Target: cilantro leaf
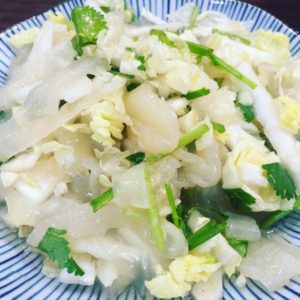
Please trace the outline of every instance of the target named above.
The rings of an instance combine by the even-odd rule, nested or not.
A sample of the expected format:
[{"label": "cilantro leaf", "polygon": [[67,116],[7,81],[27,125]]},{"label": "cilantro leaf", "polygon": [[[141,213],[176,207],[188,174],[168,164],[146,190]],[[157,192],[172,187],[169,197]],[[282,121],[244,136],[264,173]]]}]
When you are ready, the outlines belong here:
[{"label": "cilantro leaf", "polygon": [[227,240],[230,246],[236,250],[241,256],[243,258],[247,256],[248,245],[248,241],[240,240],[233,238],[232,238],[227,239]]},{"label": "cilantro leaf", "polygon": [[240,108],[240,109],[243,114],[243,118],[244,116],[245,121],[250,123],[251,122],[255,119],[255,113],[253,105],[247,105],[240,103],[239,99],[237,98],[234,102],[236,106]]},{"label": "cilantro leaf", "polygon": [[210,89],[204,88],[199,89],[194,91],[189,92],[184,96],[187,100],[191,100],[204,96],[205,96],[211,93]]},{"label": "cilantro leaf", "polygon": [[110,7],[108,6],[100,6],[101,10],[105,13],[107,13],[111,11]]},{"label": "cilantro leaf", "polygon": [[67,268],[68,273],[75,273],[76,276],[83,276],[84,272],[70,255],[70,250],[68,241],[61,236],[66,234],[68,231],[59,229],[49,227],[42,239],[39,243],[37,247],[39,249],[43,252],[48,255],[49,259],[57,263],[60,269]]},{"label": "cilantro leaf", "polygon": [[188,237],[188,242],[189,250],[191,250],[197,247],[201,244],[210,239],[217,234],[223,231],[223,225],[219,224],[217,224],[215,220],[210,220],[210,221],[198,230]]},{"label": "cilantro leaf", "polygon": [[276,195],[284,199],[290,200],[296,197],[296,187],[292,179],[286,169],[279,163],[271,163],[269,164],[262,165],[263,171],[264,169],[267,173],[267,177],[268,181],[273,188],[276,193]]},{"label": "cilantro leaf", "polygon": [[96,45],[98,37],[100,31],[107,28],[107,25],[104,19],[103,15],[97,12],[94,8],[87,6],[82,7],[75,7],[72,12],[71,17],[74,24],[75,29],[76,33],[72,40],[72,44],[79,57],[83,55],[83,47],[89,45]]},{"label": "cilantro leaf", "polygon": [[70,257],[66,263],[66,266],[65,266],[67,270],[68,273],[75,273],[75,276],[83,276],[84,274],[84,272],[72,257],[71,258]]},{"label": "cilantro leaf", "polygon": [[237,189],[225,189],[225,192],[229,198],[232,204],[235,208],[240,209],[247,211],[251,211],[250,206],[255,203],[256,203],[256,199],[251,195],[240,188],[235,188]]},{"label": "cilantro leaf", "polygon": [[220,133],[224,133],[226,130],[224,125],[220,123],[214,122],[212,122],[213,128],[214,130]]},{"label": "cilantro leaf", "polygon": [[128,161],[129,160],[132,164],[133,165],[137,165],[143,162],[145,158],[145,153],[143,152],[138,152],[134,153],[126,157]]},{"label": "cilantro leaf", "polygon": [[96,212],[105,205],[113,199],[113,189],[111,188],[105,192],[89,202],[89,203],[92,207],[94,213]]},{"label": "cilantro leaf", "polygon": [[264,145],[272,152],[273,152],[277,153],[275,149],[270,141],[263,131],[264,130],[260,130],[259,132],[259,136],[264,140]]},{"label": "cilantro leaf", "polygon": [[175,46],[174,42],[170,40],[167,36],[167,35],[164,31],[157,29],[151,29],[150,31],[150,35],[156,35],[158,37],[159,41],[167,45],[167,46],[175,48]]}]

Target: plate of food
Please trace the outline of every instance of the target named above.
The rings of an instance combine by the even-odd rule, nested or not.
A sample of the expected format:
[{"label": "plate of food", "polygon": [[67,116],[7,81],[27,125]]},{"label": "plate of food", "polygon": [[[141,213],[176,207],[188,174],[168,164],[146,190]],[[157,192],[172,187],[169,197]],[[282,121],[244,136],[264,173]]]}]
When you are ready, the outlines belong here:
[{"label": "plate of food", "polygon": [[254,6],[236,1],[213,0],[185,1],[142,1],[72,0],[4,31],[0,38],[0,299],[208,299],[300,299],[300,215],[298,211],[300,204],[300,59],[300,38],[298,34],[270,14]]}]

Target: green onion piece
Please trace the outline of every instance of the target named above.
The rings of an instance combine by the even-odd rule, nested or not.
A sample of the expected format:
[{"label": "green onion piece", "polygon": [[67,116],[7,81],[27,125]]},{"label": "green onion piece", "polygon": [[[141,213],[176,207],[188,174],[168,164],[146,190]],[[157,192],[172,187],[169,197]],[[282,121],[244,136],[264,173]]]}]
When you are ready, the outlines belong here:
[{"label": "green onion piece", "polygon": [[230,246],[236,250],[241,256],[243,258],[247,256],[248,246],[248,241],[240,240],[233,238],[232,238],[227,239],[227,240]]},{"label": "green onion piece", "polygon": [[96,212],[113,199],[113,189],[111,188],[105,192],[89,202],[89,203],[92,207],[94,213]]},{"label": "green onion piece", "polygon": [[190,52],[200,56],[209,56],[213,54],[213,49],[203,45],[197,44],[191,42],[187,42],[187,44],[189,48]]},{"label": "green onion piece", "polygon": [[192,12],[189,22],[188,27],[186,28],[191,29],[192,29],[195,25],[197,17],[199,13],[199,6],[197,5],[195,5]]},{"label": "green onion piece", "polygon": [[212,122],[213,128],[214,130],[220,133],[224,133],[226,130],[224,125],[216,122]]},{"label": "green onion piece", "polygon": [[132,91],[133,90],[139,86],[141,85],[141,83],[136,81],[132,81],[134,82],[130,82],[126,87],[128,92]]},{"label": "green onion piece", "polygon": [[172,216],[173,222],[177,228],[180,228],[179,217],[178,213],[177,212],[174,195],[173,194],[171,186],[169,183],[166,183],[165,186],[165,188],[167,196],[168,201],[172,211]]},{"label": "green onion piece", "polygon": [[59,102],[59,109],[67,103],[64,99],[61,99]]},{"label": "green onion piece", "polygon": [[214,28],[212,31],[212,33],[216,33],[227,37],[234,40],[238,40],[246,45],[251,45],[251,41],[238,35],[231,33],[219,30],[220,29]]},{"label": "green onion piece", "polygon": [[108,6],[100,6],[101,10],[105,13],[107,13],[111,11],[110,7]]},{"label": "green onion piece", "polygon": [[156,35],[158,37],[159,41],[167,45],[167,46],[175,48],[174,42],[170,40],[167,36],[167,35],[164,31],[157,29],[151,29],[150,31],[150,35]]},{"label": "green onion piece", "polygon": [[188,242],[189,250],[192,250],[221,232],[222,232],[223,228],[223,226],[219,224],[217,224],[215,220],[210,220],[208,223],[195,232],[190,236],[189,235]]},{"label": "green onion piece", "polygon": [[184,96],[187,100],[191,100],[204,96],[205,96],[211,93],[210,89],[204,88],[199,89],[194,91],[189,92]]},{"label": "green onion piece", "polygon": [[86,76],[91,80],[93,80],[96,76],[92,74],[87,74]]},{"label": "green onion piece", "polygon": [[143,152],[138,152],[134,153],[126,157],[128,161],[129,160],[132,164],[133,165],[137,165],[143,162],[145,158],[145,153]]},{"label": "green onion piece", "polygon": [[111,70],[109,71],[107,71],[114,75],[124,77],[128,79],[134,79],[135,77],[135,76],[131,74],[125,73],[120,72],[118,68],[111,68]]},{"label": "green onion piece", "polygon": [[209,131],[209,126],[208,128],[207,124],[201,124],[200,126],[183,135],[179,140],[178,146],[177,149],[180,148],[182,148],[186,146],[192,142],[196,140],[202,136],[207,132]]},{"label": "green onion piece", "polygon": [[212,53],[209,57],[212,63],[216,66],[226,71],[231,74],[238,79],[248,86],[252,89],[255,89],[257,86],[257,84],[255,83],[250,79],[241,73],[236,69],[217,56],[213,54]]},{"label": "green onion piece", "polygon": [[[208,128],[207,124],[201,124],[200,126],[183,135],[179,140],[178,145],[176,149],[174,149],[174,151],[178,149],[186,146],[192,142],[196,140],[209,131],[209,126]],[[163,158],[169,154],[173,152],[173,151],[172,151],[168,153],[158,154],[148,155],[146,159],[148,163],[152,164],[158,161]]]},{"label": "green onion piece", "polygon": [[293,204],[293,209],[282,211],[281,210],[273,212],[264,219],[260,225],[260,228],[263,229],[267,229],[277,222],[285,217],[297,209],[299,209],[300,207],[300,196],[299,196],[297,197],[296,197],[294,205]]},{"label": "green onion piece", "polygon": [[154,239],[156,246],[159,251],[163,251],[165,248],[165,242],[161,225],[159,213],[154,194],[152,186],[149,171],[145,166],[145,170],[144,174],[150,202],[150,208],[146,211],[148,211],[148,216],[150,224],[151,232],[152,235]]},{"label": "green onion piece", "polygon": [[239,108],[243,114],[244,119],[245,121],[250,123],[251,122],[255,119],[255,111],[253,105],[248,105],[242,104],[239,100],[239,96],[237,96],[236,100],[234,102],[237,107],[239,107]]}]

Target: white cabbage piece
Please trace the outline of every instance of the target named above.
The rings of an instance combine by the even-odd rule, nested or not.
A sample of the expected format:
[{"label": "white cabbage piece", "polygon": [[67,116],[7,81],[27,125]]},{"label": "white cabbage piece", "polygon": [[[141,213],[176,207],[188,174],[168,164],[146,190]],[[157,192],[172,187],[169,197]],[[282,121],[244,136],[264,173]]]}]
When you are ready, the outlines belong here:
[{"label": "white cabbage piece", "polygon": [[186,27],[188,24],[190,20],[195,4],[191,3],[189,3],[182,6],[178,9],[177,10],[172,12],[168,17],[168,21],[171,22],[179,23],[180,24],[184,27]]},{"label": "white cabbage piece", "polygon": [[126,207],[130,206],[145,209],[150,207],[150,203],[149,194],[145,177],[145,163],[140,164],[132,167],[124,172],[112,176],[113,191],[114,197],[113,201],[122,207]]},{"label": "white cabbage piece", "polygon": [[221,163],[219,149],[218,144],[213,135],[212,129],[196,141],[196,154],[182,150],[178,150],[173,154],[177,159],[181,160],[183,166],[179,174],[179,179],[185,187],[198,185],[202,187],[207,187],[215,185],[220,180],[221,176]]},{"label": "white cabbage piece", "polygon": [[218,300],[222,299],[223,295],[223,281],[222,283],[223,272],[219,269],[212,274],[207,282],[201,282],[194,284],[194,285],[191,291],[192,295],[197,299],[201,299]]},{"label": "white cabbage piece", "polygon": [[179,136],[179,130],[176,115],[164,100],[159,98],[148,84],[143,84],[135,89],[126,96],[125,103],[126,110],[131,119],[133,124],[132,127],[139,139],[141,146],[145,151],[153,153],[167,153],[173,150],[177,147]]},{"label": "white cabbage piece", "polygon": [[31,29],[25,30],[13,35],[13,36],[8,39],[8,42],[14,47],[20,49],[18,48],[23,48],[24,46],[29,45],[33,43],[36,36],[39,32],[40,31],[39,28],[35,27],[32,27]]},{"label": "white cabbage piece", "polygon": [[240,268],[240,272],[245,276],[258,281],[271,292],[280,288],[289,281],[288,280],[300,273],[300,263],[298,249],[282,239],[281,237],[274,237],[270,238],[265,238],[260,241],[251,243],[249,244],[247,257],[243,259]]},{"label": "white cabbage piece", "polygon": [[255,219],[248,216],[237,215],[235,214],[230,214],[228,219],[226,222],[226,236],[230,238],[235,238],[239,240],[256,241],[260,240],[261,238],[261,233],[259,228],[257,224],[256,223]]},{"label": "white cabbage piece", "polygon": [[97,274],[97,276],[102,284],[105,286],[103,287],[108,287],[112,285],[114,282],[119,276],[119,272],[117,267],[114,263],[108,262],[104,260],[100,259],[98,259],[96,264],[97,268],[96,270]]},{"label": "white cabbage piece", "polygon": [[264,126],[264,132],[275,149],[278,155],[290,173],[296,185],[298,193],[300,189],[300,146],[299,141],[297,141],[294,135],[288,132],[281,126],[279,118],[277,114],[273,99],[264,86],[260,83],[259,79],[249,64],[245,63],[240,65],[239,70],[259,85],[253,90],[249,89],[246,87],[240,86],[242,90],[247,90],[252,94],[254,101],[254,107],[257,119]]},{"label": "white cabbage piece", "polygon": [[1,142],[7,146],[0,149],[0,160],[5,161],[14,155],[32,146],[70,120],[77,116],[82,111],[98,101],[105,95],[111,93],[125,84],[125,80],[117,76],[115,77],[105,72],[101,77],[98,75],[98,89],[91,94],[75,102],[68,105],[64,105],[56,114],[45,117],[41,119],[33,120],[29,120],[27,110],[19,110],[17,114],[7,121],[0,124],[0,138]]},{"label": "white cabbage piece", "polygon": [[194,33],[197,37],[206,40],[211,34],[213,29],[216,28],[222,31],[228,32],[242,36],[247,37],[249,33],[249,29],[252,22],[242,22],[234,21],[230,19],[224,14],[219,12],[211,11],[206,11],[197,17],[196,24],[193,30]]},{"label": "white cabbage piece", "polygon": [[[204,254],[210,254],[215,257],[218,262],[220,262],[224,269],[226,274],[230,277],[234,273],[236,269],[241,264],[242,258],[237,251],[232,248],[222,234],[219,233],[207,241],[203,243],[197,247],[192,251],[194,255],[198,255],[200,256]],[[203,217],[198,211],[194,210],[192,215],[188,223],[188,224],[191,229],[193,233],[203,227],[205,224],[209,222],[209,218]]]}]

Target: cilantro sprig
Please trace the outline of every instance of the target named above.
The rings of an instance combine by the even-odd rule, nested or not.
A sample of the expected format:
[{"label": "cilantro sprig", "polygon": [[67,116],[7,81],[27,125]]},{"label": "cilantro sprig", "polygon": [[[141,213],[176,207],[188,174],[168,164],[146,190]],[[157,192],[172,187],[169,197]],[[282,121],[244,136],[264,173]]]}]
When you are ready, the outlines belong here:
[{"label": "cilantro sprig", "polygon": [[66,268],[68,273],[75,273],[76,276],[83,276],[84,272],[76,262],[70,255],[70,250],[68,241],[64,238],[62,236],[68,232],[64,230],[49,227],[42,239],[39,243],[37,247],[39,249],[43,252],[48,255],[49,259],[57,263],[58,267],[61,269]]},{"label": "cilantro sprig", "polygon": [[79,57],[83,55],[83,48],[88,45],[96,45],[98,37],[100,31],[107,28],[107,25],[104,19],[103,15],[98,12],[93,8],[88,6],[81,7],[75,7],[72,12],[71,17],[72,21],[73,21],[76,33],[72,40],[72,44]]},{"label": "cilantro sprig", "polygon": [[279,163],[269,163],[271,164],[266,164],[262,165],[262,169],[266,171],[267,179],[269,183],[272,187],[276,193],[276,195],[283,199],[285,199],[289,200],[295,198],[297,194],[296,191],[296,187],[292,179],[286,169]]}]

